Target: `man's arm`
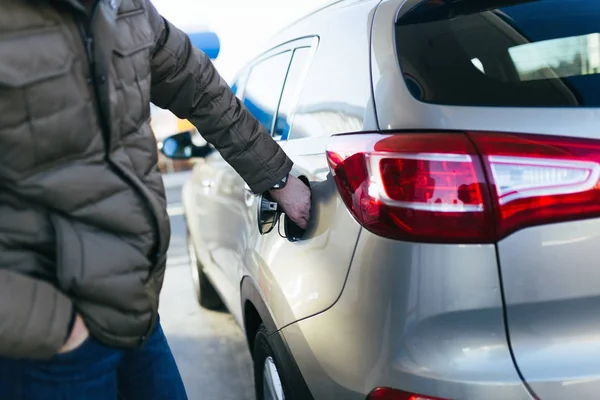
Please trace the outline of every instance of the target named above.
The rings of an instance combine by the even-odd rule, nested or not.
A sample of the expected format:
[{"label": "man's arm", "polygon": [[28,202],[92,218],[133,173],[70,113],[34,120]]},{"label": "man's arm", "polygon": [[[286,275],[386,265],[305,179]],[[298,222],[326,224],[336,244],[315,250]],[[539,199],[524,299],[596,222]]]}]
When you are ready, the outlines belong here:
[{"label": "man's arm", "polygon": [[0,356],[16,358],[43,359],[48,359],[60,351],[66,341],[73,310],[72,301],[50,284],[21,274],[4,269],[0,269]]},{"label": "man's arm", "polygon": [[152,71],[152,88],[151,101],[159,107],[168,109],[180,118],[190,120],[209,143],[213,144],[223,157],[242,177],[256,194],[272,188],[283,178],[288,175],[292,167],[292,162],[261,125],[235,96],[227,84],[220,76],[209,58],[202,52],[192,46],[187,35],[160,16],[152,4],[148,0],[148,11],[150,22],[154,32],[156,45],[152,55],[151,65]]}]

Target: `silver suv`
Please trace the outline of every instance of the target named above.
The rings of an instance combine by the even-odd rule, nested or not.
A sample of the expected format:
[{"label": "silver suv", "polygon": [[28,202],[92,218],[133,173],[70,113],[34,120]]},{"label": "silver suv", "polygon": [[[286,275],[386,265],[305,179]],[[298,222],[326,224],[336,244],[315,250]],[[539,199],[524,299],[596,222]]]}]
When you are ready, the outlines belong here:
[{"label": "silver suv", "polygon": [[208,145],[192,144],[190,134],[174,136],[162,148],[173,157],[203,156],[183,190],[193,272],[200,304],[212,308],[224,303],[244,330],[254,359],[258,399],[454,400],[600,399],[600,237],[600,0],[348,0],[338,1],[302,19],[276,35],[262,53],[239,73],[233,90],[295,162],[293,174],[304,178],[313,192],[313,214],[309,229],[303,232],[282,214],[267,195],[251,193],[231,167]]}]

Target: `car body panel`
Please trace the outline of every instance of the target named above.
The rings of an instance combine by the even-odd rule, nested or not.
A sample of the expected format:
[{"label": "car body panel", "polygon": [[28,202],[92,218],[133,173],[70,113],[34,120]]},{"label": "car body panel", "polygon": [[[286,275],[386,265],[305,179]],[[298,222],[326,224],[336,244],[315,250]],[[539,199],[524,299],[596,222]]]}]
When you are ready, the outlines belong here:
[{"label": "car body panel", "polygon": [[[352,0],[337,3],[305,18],[282,31],[272,39],[271,45],[288,42],[297,37],[318,36],[320,40],[319,47],[303,86],[301,97],[297,106],[293,122],[296,135],[291,139],[303,137],[327,137],[334,134],[364,130],[377,129],[370,77],[370,31],[372,18],[379,0]],[[333,77],[329,73],[332,69],[336,72]]]},{"label": "car body panel", "polygon": [[[331,306],[340,295],[349,266],[360,227],[347,211],[337,196],[335,186],[331,177],[328,173],[326,161],[322,154],[312,157],[306,153],[308,149],[300,143],[288,143],[283,147],[296,163],[293,173],[307,177],[311,183],[313,212],[310,226],[301,240],[294,242],[280,236],[279,228],[284,235],[282,218],[272,233],[261,235],[253,232],[245,263],[247,274],[255,279],[276,324],[280,328],[297,320],[317,313]],[[313,150],[322,153],[324,148]]]},{"label": "car body panel", "polygon": [[267,332],[274,332],[268,336],[268,340],[274,355],[274,359],[278,361],[278,368],[280,375],[285,377],[285,382],[286,386],[294,395],[296,399],[309,400],[315,400],[302,374],[299,369],[293,354],[290,350],[281,332],[277,328],[265,303],[252,277],[246,276],[241,283],[241,303],[244,309],[251,309],[251,312],[246,312],[244,316],[244,326],[249,326],[245,333],[249,347],[253,348],[255,338],[254,336],[257,325],[263,325]]},{"label": "car body panel", "polygon": [[514,367],[505,333],[502,298],[494,245],[444,245],[401,242],[382,238],[363,230],[360,237],[345,288],[338,302],[330,309],[312,318],[301,321],[283,330],[285,339],[293,352],[315,398],[363,399],[375,387],[388,386],[426,395],[454,399],[468,399],[523,400],[531,398]]},{"label": "car body panel", "polygon": [[498,246],[511,344],[519,370],[537,396],[543,400],[582,399],[596,399],[600,390],[600,319],[597,314],[600,309],[600,274],[598,259],[594,255],[600,246],[600,219],[591,219],[529,228],[518,232],[501,241]]},{"label": "car body panel", "polygon": [[[529,228],[518,231],[498,243],[497,248],[506,312],[506,327],[516,367],[534,395],[542,399],[595,398],[600,391],[600,349],[597,332],[600,327],[596,317],[600,304],[600,288],[595,259],[591,255],[600,242],[598,220],[584,220]],[[511,132],[600,139],[600,109],[588,107],[469,107],[428,104],[419,101],[410,93],[395,55],[390,57],[390,48],[396,48],[393,20],[416,5],[418,0],[384,0],[378,10],[374,21],[372,57],[374,94],[379,121],[382,129],[401,130],[419,129]],[[490,18],[485,21],[494,31],[493,35],[501,35],[503,39],[518,44],[525,39],[516,31],[499,19]],[[448,396],[449,391],[440,391],[439,395]],[[496,398],[487,394],[476,398]],[[461,393],[460,398],[471,398]]]},{"label": "car body panel", "polygon": [[[285,238],[283,217],[271,233],[262,236],[255,227],[245,259],[246,274],[255,280],[276,324],[279,328],[322,311],[333,305],[342,291],[360,228],[341,201],[330,173],[325,153],[328,137],[332,134],[376,128],[369,76],[369,22],[377,1],[354,1],[342,7],[332,8],[326,16],[315,15],[310,21],[302,20],[279,35],[278,41],[287,42],[289,38],[310,36],[312,32],[326,32],[319,39],[318,48],[310,62],[309,71],[303,83],[291,124],[290,140],[279,142],[294,163],[292,175],[307,177],[311,184],[312,206],[311,225],[301,240],[293,242]],[[343,65],[336,77],[323,82],[321,71],[326,71],[336,64]],[[339,25],[346,24],[361,26],[363,29],[348,29]],[[253,203],[251,215],[255,218],[257,205]]]},{"label": "car body panel", "polygon": [[205,159],[198,162],[193,169],[191,179],[183,186],[183,202],[189,234],[193,241],[198,257],[206,273],[221,296],[223,301],[238,322],[241,322],[241,311],[238,298],[234,296],[239,285],[237,272],[243,261],[242,257],[250,229],[244,201],[244,193],[239,187],[240,177],[218,153],[214,152]]},{"label": "car body panel", "polygon": [[[278,234],[284,228],[283,217],[274,231],[264,236],[259,234],[256,215],[258,203],[249,193],[243,181],[218,153],[213,153],[194,168],[192,179],[185,187],[184,203],[190,232],[206,272],[238,323],[244,322],[240,302],[240,283],[246,275],[254,279],[277,326],[281,327],[330,307],[340,295],[360,228],[339,200],[325,157],[326,138],[333,134],[377,128],[369,76],[369,32],[372,13],[378,0],[349,2],[342,7],[334,7],[327,11],[338,15],[343,22],[351,21],[363,29],[343,29],[334,27],[329,16],[300,21],[280,33],[271,49],[260,55],[240,72],[234,86],[238,96],[245,101],[245,86],[250,78],[248,72],[253,65],[279,52],[310,46],[316,50],[309,59],[310,73],[305,77],[293,116],[292,138],[279,142],[295,163],[291,174],[307,177],[311,182],[314,212],[311,226],[302,241],[292,242]],[[337,77],[324,82],[319,72],[337,63],[344,63]],[[332,58],[333,49],[347,55],[341,59]],[[325,40],[311,33],[326,31]],[[248,104],[251,109],[259,108],[257,104]],[[332,241],[332,236],[342,239]]]},{"label": "car body panel", "polygon": [[[184,201],[190,232],[207,273],[239,324],[244,327],[244,300],[239,284],[247,282],[261,299],[260,309],[264,320],[294,358],[314,398],[364,399],[374,387],[387,386],[420,394],[451,399],[529,400],[537,396],[544,399],[587,398],[600,390],[595,311],[600,305],[600,290],[595,283],[594,258],[581,256],[592,253],[598,240],[598,219],[522,229],[494,245],[445,245],[402,242],[379,237],[360,227],[341,201],[327,164],[325,152],[330,135],[380,131],[441,130],[493,131],[598,138],[599,108],[471,107],[428,104],[417,100],[408,88],[398,62],[394,21],[421,1],[417,0],[339,0],[278,33],[260,56],[240,73],[239,96],[243,99],[250,66],[279,51],[309,46],[313,49],[292,115],[284,121],[291,130],[290,138],[278,142],[295,163],[291,174],[306,177],[311,183],[313,212],[309,229],[298,242],[285,238],[283,217],[273,232],[263,235],[258,232],[257,197],[249,192],[240,177],[215,153],[194,169],[193,179],[184,187]],[[491,17],[477,22],[494,28],[494,41],[523,42],[521,35],[502,21]]]}]

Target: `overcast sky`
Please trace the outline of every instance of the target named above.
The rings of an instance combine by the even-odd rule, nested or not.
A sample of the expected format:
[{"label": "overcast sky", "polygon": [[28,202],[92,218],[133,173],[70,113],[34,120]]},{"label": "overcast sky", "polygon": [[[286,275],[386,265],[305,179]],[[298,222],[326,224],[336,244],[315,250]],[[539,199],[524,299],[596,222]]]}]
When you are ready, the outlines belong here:
[{"label": "overcast sky", "polygon": [[221,41],[221,53],[215,63],[221,74],[229,82],[242,64],[252,57],[259,46],[273,34],[295,20],[327,2],[326,0],[158,0],[152,0],[156,7],[166,18],[179,27],[189,32],[194,32],[206,29],[216,32]]}]

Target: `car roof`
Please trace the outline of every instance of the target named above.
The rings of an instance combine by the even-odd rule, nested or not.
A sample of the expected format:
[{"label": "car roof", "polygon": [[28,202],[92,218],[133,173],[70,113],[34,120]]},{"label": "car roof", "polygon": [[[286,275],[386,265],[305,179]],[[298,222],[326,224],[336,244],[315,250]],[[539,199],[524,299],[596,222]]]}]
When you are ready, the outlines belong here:
[{"label": "car roof", "polygon": [[327,2],[319,6],[319,7],[312,11],[300,17],[285,28],[284,28],[280,31],[283,31],[289,27],[294,25],[304,20],[309,18],[314,15],[330,8],[341,3],[347,3],[353,1],[351,0],[331,0]]},{"label": "car roof", "polygon": [[[379,0],[332,0],[296,20],[274,34],[267,42],[268,46],[266,48],[273,48],[283,43],[303,37],[312,36],[318,36],[325,26],[321,23],[315,22],[323,14],[358,3],[375,2]],[[369,15],[364,15],[365,20],[369,19]],[[353,27],[346,27],[345,25],[344,29],[353,29]]]}]

